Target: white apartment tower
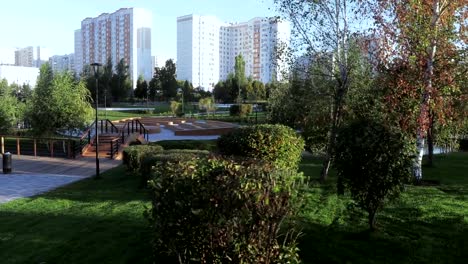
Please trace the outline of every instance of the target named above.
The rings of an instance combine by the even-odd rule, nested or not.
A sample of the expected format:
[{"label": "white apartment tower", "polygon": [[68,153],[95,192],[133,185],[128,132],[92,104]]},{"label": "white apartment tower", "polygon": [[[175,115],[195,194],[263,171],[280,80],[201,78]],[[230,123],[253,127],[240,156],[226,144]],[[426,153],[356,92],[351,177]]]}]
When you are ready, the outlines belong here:
[{"label": "white apartment tower", "polygon": [[[191,81],[195,87],[199,85],[209,90],[220,80],[225,80],[229,74],[234,72],[235,57],[241,53],[246,63],[245,69],[246,75],[265,83],[284,79],[281,73],[286,69],[284,60],[278,59],[278,48],[282,45],[288,45],[290,38],[290,28],[288,23],[271,18],[254,18],[244,23],[221,23],[214,17],[190,15],[177,18],[178,31],[177,40],[177,61],[178,79]],[[213,76],[215,77],[203,82],[204,78]]]},{"label": "white apartment tower", "polygon": [[112,14],[104,13],[95,18],[86,18],[81,23],[81,29],[75,31],[75,60],[77,73],[81,72],[85,66],[95,62],[106,64],[109,57],[114,67],[123,59],[129,66],[131,77],[135,88],[138,76],[142,75],[146,81],[152,79],[151,40],[151,32],[152,16],[150,12],[146,10],[138,8],[122,8]]},{"label": "white apartment tower", "polygon": [[221,24],[217,18],[212,16],[188,15],[177,18],[177,79],[182,80],[188,80],[192,83],[194,87],[201,87],[206,90],[211,90],[218,81],[220,69],[219,50],[219,37]]}]

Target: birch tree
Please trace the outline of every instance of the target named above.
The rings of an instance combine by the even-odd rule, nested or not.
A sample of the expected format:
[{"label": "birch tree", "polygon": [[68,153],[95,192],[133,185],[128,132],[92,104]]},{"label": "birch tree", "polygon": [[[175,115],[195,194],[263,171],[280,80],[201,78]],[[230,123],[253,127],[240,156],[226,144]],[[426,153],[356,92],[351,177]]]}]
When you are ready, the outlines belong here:
[{"label": "birch tree", "polygon": [[[321,181],[326,180],[333,156],[333,152],[337,131],[342,123],[345,98],[350,88],[351,80],[350,76],[355,66],[350,60],[349,54],[350,40],[354,33],[364,29],[367,25],[365,4],[358,0],[317,0],[313,1],[303,0],[274,0],[275,4],[286,19],[292,23],[292,31],[293,41],[291,54],[303,54],[309,58],[318,57],[323,58],[330,57],[327,63],[322,64],[319,71],[315,74],[322,80],[325,78],[330,80],[329,93],[329,113],[331,121],[327,129],[326,155],[321,174]],[[295,64],[295,58],[290,62]]]},{"label": "birch tree", "polygon": [[376,19],[376,33],[380,38],[379,42],[380,52],[379,60],[382,69],[397,68],[399,71],[393,71],[395,84],[399,86],[399,90],[403,93],[415,95],[418,101],[414,117],[415,128],[413,133],[416,139],[417,151],[414,162],[414,172],[415,180],[419,182],[422,178],[422,161],[425,144],[434,114],[442,120],[451,113],[447,109],[446,98],[453,98],[457,93],[458,88],[453,80],[453,63],[457,48],[466,49],[466,38],[467,0],[381,0],[375,2],[373,11]]}]

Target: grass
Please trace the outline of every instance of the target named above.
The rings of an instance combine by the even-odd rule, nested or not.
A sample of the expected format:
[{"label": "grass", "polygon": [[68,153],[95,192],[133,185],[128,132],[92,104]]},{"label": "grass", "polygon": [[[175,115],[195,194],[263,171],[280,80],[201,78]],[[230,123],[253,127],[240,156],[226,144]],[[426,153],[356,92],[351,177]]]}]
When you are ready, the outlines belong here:
[{"label": "grass", "polygon": [[126,176],[122,166],[102,174],[104,179],[98,181],[91,179],[87,179],[32,198],[21,199],[0,205],[0,262],[6,264],[11,263],[149,263],[150,249],[148,237],[148,223],[143,216],[144,207],[149,205],[148,194],[138,189],[138,179]]},{"label": "grass", "polygon": [[336,177],[332,172],[326,184],[319,184],[317,180],[321,164],[319,159],[308,157],[302,161],[301,168],[311,179],[311,184],[306,197],[306,205],[302,213],[302,226],[304,235],[300,239],[301,256],[305,263],[465,263],[468,259],[468,246],[467,242],[468,234],[468,153],[456,153],[448,155],[436,155],[436,168],[424,168],[424,179],[440,181],[440,185],[432,186],[408,186],[400,199],[388,205],[377,217],[379,230],[371,234],[367,230],[366,214],[354,207],[349,197],[337,197],[335,187]]},{"label": "grass", "polygon": [[[337,197],[335,189],[336,178],[333,171],[325,184],[319,184],[317,180],[321,167],[321,159],[306,156],[299,167],[311,181],[306,193],[306,203],[301,214],[302,235],[299,239],[300,255],[305,263],[466,263],[468,256],[468,152],[436,156],[436,168],[424,168],[424,178],[439,181],[441,185],[420,187],[408,186],[401,199],[387,206],[377,217],[379,231],[372,233],[367,232],[366,215],[353,207],[348,197]],[[103,180],[87,179],[32,198],[21,199],[0,205],[0,258],[2,263],[149,263],[150,250],[148,232],[148,223],[143,216],[144,208],[151,206],[146,192],[138,189],[138,178],[126,176],[122,166],[103,174]],[[201,143],[187,142],[196,145]]]}]

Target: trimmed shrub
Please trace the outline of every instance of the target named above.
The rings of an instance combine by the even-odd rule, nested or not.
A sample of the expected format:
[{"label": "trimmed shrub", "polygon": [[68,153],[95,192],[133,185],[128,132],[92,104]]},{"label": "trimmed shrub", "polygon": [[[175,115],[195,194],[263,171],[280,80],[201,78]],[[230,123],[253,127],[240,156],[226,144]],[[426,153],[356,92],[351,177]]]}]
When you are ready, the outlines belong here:
[{"label": "trimmed shrub", "polygon": [[209,156],[210,152],[205,150],[176,149],[171,149],[158,152],[149,153],[145,153],[141,158],[141,164],[139,169],[140,177],[141,175],[140,187],[146,187],[148,180],[150,180],[152,176],[152,170],[153,166],[160,162],[173,162],[189,160],[195,157],[205,157]]},{"label": "trimmed shrub", "polygon": [[126,147],[123,151],[123,164],[127,166],[127,171],[133,174],[137,174],[139,169],[140,169],[142,157],[146,154],[149,153],[157,153],[163,151],[163,147],[162,147],[158,145],[133,145]]},{"label": "trimmed shrub", "polygon": [[415,152],[414,143],[406,138],[401,132],[396,129],[388,127],[376,121],[370,120],[359,120],[353,122],[339,131],[336,144],[334,166],[336,167],[339,179],[342,179],[345,188],[350,191],[352,199],[355,200],[359,207],[368,212],[368,222],[371,230],[375,229],[376,215],[377,211],[383,208],[386,201],[397,198],[403,190],[405,184],[411,181],[412,175],[413,156]]},{"label": "trimmed shrub", "polygon": [[233,105],[231,105],[229,110],[230,114],[230,116],[236,116],[245,117],[251,114],[253,110],[253,108],[252,104],[241,104],[239,108],[239,105],[237,104]]},{"label": "trimmed shrub", "polygon": [[151,144],[157,144],[161,146],[166,150],[171,149],[190,149],[203,150],[214,151],[217,149],[217,145],[216,140],[164,140],[166,141],[161,141],[153,143],[148,143]]},{"label": "trimmed shrub", "polygon": [[304,148],[304,142],[302,138],[296,134],[294,130],[286,126],[280,125],[259,125],[239,128],[221,136],[218,140],[218,148],[221,153],[225,155],[232,155],[262,160],[270,162],[279,168],[289,168],[297,170],[301,157],[302,152]]},{"label": "trimmed shrub", "polygon": [[231,160],[224,160],[214,157],[209,158],[193,157],[187,160],[158,161],[153,168],[154,177],[149,182],[152,198],[152,208],[146,213],[152,227],[154,255],[158,256],[165,255],[180,263],[300,263],[295,239],[290,236],[294,231],[284,225],[286,219],[296,214],[298,207],[292,206],[298,204],[298,189],[302,180],[302,174],[285,171],[276,171],[268,166],[263,166],[256,161],[252,163],[241,163]]}]

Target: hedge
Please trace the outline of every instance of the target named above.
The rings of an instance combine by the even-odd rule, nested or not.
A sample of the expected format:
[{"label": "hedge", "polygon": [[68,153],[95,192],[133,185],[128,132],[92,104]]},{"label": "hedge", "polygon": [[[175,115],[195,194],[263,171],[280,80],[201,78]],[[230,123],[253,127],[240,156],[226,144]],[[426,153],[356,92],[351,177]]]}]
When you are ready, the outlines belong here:
[{"label": "hedge", "polygon": [[163,151],[163,147],[162,147],[158,145],[133,145],[126,147],[123,151],[123,164],[126,165],[128,171],[133,174],[137,174],[139,170],[141,165],[141,161],[143,156],[148,153],[157,153]]},{"label": "hedge", "polygon": [[270,162],[279,168],[288,168],[296,170],[301,159],[301,155],[304,148],[304,142],[302,138],[296,134],[294,130],[286,126],[280,125],[270,125],[265,124],[239,128],[221,136],[218,140],[218,148],[220,152],[225,155],[231,155],[244,157],[258,159]]},{"label": "hedge", "polygon": [[298,192],[303,175],[289,170],[276,170],[272,167],[257,161],[240,163],[233,160],[226,160],[219,157],[207,157],[193,156],[189,159],[169,159],[157,162],[151,170],[154,176],[149,182],[152,198],[152,208],[146,213],[151,225],[153,252],[155,256],[164,255],[177,263],[299,263],[297,244],[293,236],[285,235],[296,233],[290,226],[286,226],[287,220],[298,212]]}]

